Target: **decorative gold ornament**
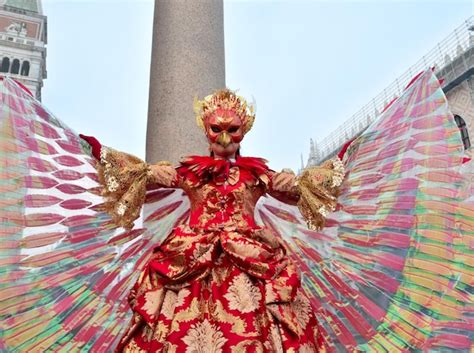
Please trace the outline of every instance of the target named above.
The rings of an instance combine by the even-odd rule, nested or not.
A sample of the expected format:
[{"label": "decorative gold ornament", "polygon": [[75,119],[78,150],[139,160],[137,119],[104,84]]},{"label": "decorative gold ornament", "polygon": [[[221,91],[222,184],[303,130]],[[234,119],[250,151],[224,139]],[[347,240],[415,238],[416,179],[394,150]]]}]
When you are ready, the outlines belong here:
[{"label": "decorative gold ornament", "polygon": [[215,92],[214,94],[206,96],[203,100],[199,100],[196,96],[194,99],[194,111],[196,115],[196,120],[197,124],[201,129],[205,130],[205,120],[219,109],[234,111],[238,115],[242,122],[243,128],[243,133],[245,134],[251,129],[255,119],[254,106],[253,104],[248,104],[246,100],[243,97],[239,96],[234,92],[228,89],[224,89]]}]

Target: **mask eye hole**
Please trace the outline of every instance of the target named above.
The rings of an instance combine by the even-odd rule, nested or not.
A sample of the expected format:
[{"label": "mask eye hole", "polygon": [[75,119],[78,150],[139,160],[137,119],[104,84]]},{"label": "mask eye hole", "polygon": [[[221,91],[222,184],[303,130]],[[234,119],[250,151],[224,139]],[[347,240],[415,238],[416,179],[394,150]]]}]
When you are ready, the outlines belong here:
[{"label": "mask eye hole", "polygon": [[218,133],[222,131],[221,128],[220,128],[217,126],[211,126],[211,130],[215,133]]},{"label": "mask eye hole", "polygon": [[228,131],[230,133],[234,133],[238,131],[239,129],[239,127],[237,126],[233,126],[229,128]]}]

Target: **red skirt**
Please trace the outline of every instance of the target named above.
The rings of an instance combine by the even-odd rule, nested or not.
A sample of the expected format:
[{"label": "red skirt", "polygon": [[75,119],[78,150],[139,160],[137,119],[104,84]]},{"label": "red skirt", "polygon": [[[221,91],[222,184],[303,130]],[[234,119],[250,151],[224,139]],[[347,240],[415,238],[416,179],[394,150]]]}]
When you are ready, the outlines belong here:
[{"label": "red skirt", "polygon": [[177,352],[181,353],[254,352],[320,352],[321,343],[313,308],[301,289],[298,272],[288,258],[284,247],[275,236],[265,229],[238,230],[234,229],[218,230],[193,229],[188,226],[179,226],[155,252],[130,293],[129,300],[133,313],[133,318],[116,351],[123,352]]}]

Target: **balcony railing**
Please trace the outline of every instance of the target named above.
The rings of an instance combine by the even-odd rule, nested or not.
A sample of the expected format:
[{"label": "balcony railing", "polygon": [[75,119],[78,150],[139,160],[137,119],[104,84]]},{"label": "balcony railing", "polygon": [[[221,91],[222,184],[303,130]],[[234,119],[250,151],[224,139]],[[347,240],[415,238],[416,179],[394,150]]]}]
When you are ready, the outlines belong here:
[{"label": "balcony railing", "polygon": [[31,46],[44,47],[44,43],[35,39],[27,37],[21,37],[4,32],[0,32],[0,40],[8,41],[9,42],[14,43]]},{"label": "balcony railing", "polygon": [[[379,114],[389,102],[400,95],[405,87],[416,74],[434,66],[436,71],[442,71],[442,77],[449,76],[455,77],[453,62],[461,58],[466,66],[469,64],[464,57],[468,51],[474,50],[474,16],[471,16],[461,25],[429,52],[385,89],[340,126],[326,137],[317,143],[317,147],[319,151],[320,158],[319,162],[323,161],[336,153],[343,144],[358,135],[371,123],[378,118]],[[466,67],[466,72],[470,67]]]}]

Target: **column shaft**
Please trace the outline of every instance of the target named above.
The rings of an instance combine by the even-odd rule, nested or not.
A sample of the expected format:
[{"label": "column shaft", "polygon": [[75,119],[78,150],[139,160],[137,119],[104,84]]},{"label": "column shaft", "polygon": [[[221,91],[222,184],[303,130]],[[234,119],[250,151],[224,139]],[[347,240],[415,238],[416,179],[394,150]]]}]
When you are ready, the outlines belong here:
[{"label": "column shaft", "polygon": [[196,125],[193,110],[193,96],[202,97],[212,93],[215,89],[225,88],[225,70],[223,4],[223,0],[156,0],[155,5],[150,83],[150,89],[146,147],[146,160],[151,163],[163,160],[168,160],[176,164],[181,156],[208,153],[206,140],[202,132]]}]

